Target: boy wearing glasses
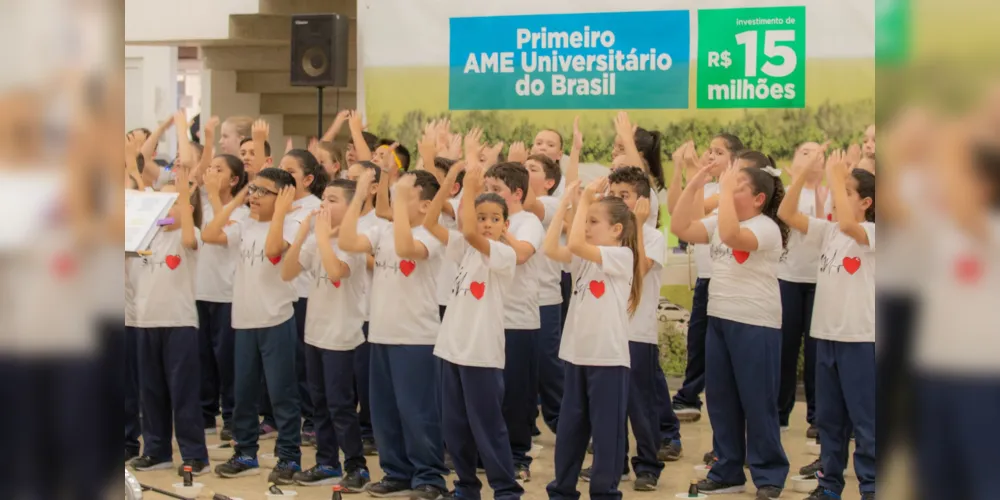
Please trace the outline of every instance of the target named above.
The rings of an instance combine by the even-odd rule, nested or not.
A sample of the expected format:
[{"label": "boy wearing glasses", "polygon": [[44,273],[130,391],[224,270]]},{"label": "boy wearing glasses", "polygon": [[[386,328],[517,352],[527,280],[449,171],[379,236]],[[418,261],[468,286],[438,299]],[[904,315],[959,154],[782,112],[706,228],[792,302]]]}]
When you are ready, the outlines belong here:
[{"label": "boy wearing glasses", "polygon": [[[215,472],[222,477],[231,478],[258,474],[258,404],[261,388],[259,381],[263,373],[270,394],[278,432],[276,447],[279,463],[272,472],[270,481],[289,485],[292,474],[300,470],[300,409],[295,362],[296,328],[293,316],[293,303],[298,299],[293,285],[281,279],[280,266],[283,257],[297,233],[299,222],[286,216],[294,199],[295,181],[291,174],[276,168],[267,168],[260,171],[247,188],[246,195],[239,194],[202,230],[203,241],[208,244],[224,245],[237,244],[240,250],[234,282],[232,323],[236,331],[233,436],[236,442],[235,453],[229,461],[216,467]],[[250,217],[230,223],[230,214],[249,199]]]}]

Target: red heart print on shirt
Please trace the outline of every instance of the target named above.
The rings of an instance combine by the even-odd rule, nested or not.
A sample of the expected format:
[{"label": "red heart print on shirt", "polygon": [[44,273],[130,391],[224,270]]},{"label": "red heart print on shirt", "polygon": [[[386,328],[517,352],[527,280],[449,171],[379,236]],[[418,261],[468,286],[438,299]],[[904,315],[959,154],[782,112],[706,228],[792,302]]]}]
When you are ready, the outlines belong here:
[{"label": "red heart print on shirt", "polygon": [[274,265],[278,265],[281,261],[283,256],[279,255],[274,257],[269,257],[268,260]]},{"label": "red heart print on shirt", "polygon": [[750,252],[738,250],[733,250],[733,256],[736,261],[740,264],[742,264],[747,261],[750,255]]},{"label": "red heart print on shirt", "polygon": [[335,281],[331,278],[330,280],[332,285],[336,288],[340,288],[341,284],[341,280],[337,280]]},{"label": "red heart print on shirt", "polygon": [[605,285],[604,281],[600,281],[592,280],[589,284],[589,289],[595,298],[600,298],[604,295],[605,291]]},{"label": "red heart print on shirt", "polygon": [[861,266],[861,262],[860,258],[856,257],[844,257],[842,263],[844,268],[849,274],[853,275],[859,270]]},{"label": "red heart print on shirt", "polygon": [[399,267],[400,270],[405,277],[407,277],[411,275],[415,269],[416,265],[415,261],[411,260],[405,260],[400,262]]},{"label": "red heart print on shirt", "polygon": [[827,220],[832,222],[833,221],[833,217],[832,212],[831,214],[827,214],[826,218]]},{"label": "red heart print on shirt", "polygon": [[484,282],[472,282],[470,285],[470,292],[477,300],[481,300],[485,293],[486,285]]},{"label": "red heart print on shirt", "polygon": [[977,283],[981,277],[983,270],[980,262],[975,256],[969,255],[963,255],[956,259],[954,268],[957,281],[963,284],[969,285]]},{"label": "red heart print on shirt", "polygon": [[165,257],[165,262],[167,266],[170,270],[174,270],[180,265],[181,261],[181,257],[178,255],[169,255]]},{"label": "red heart print on shirt", "polygon": [[72,255],[68,253],[59,253],[52,258],[52,273],[58,278],[62,279],[67,278],[75,274],[77,268],[76,261]]}]

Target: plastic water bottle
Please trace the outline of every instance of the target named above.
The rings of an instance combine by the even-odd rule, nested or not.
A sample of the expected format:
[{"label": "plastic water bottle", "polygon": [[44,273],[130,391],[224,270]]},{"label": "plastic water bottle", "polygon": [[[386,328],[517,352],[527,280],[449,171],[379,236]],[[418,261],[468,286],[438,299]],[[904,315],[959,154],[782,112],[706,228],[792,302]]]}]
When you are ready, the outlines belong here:
[{"label": "plastic water bottle", "polygon": [[332,491],[333,489],[332,500],[342,500],[343,487],[340,484],[333,486]]},{"label": "plastic water bottle", "polygon": [[268,484],[268,490],[271,494],[280,495],[284,495],[283,491],[282,490],[278,488],[276,484],[272,482]]},{"label": "plastic water bottle", "polygon": [[183,484],[185,487],[189,487],[193,486],[193,467],[188,465],[183,467],[182,472]]},{"label": "plastic water bottle", "polygon": [[698,480],[693,479],[689,488],[688,493],[688,498],[697,498],[700,496],[698,486]]}]

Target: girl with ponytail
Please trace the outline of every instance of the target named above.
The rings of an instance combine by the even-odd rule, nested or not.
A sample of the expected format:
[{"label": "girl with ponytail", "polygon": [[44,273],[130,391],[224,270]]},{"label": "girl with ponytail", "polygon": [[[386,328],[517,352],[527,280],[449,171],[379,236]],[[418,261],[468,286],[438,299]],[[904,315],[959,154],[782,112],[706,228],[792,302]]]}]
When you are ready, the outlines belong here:
[{"label": "girl with ponytail", "polygon": [[718,460],[712,467],[707,479],[698,484],[700,491],[711,494],[727,494],[745,492],[744,460],[749,463],[759,499],[779,497],[788,474],[789,464],[781,443],[777,406],[782,336],[780,331],[782,315],[776,269],[788,235],[787,225],[777,223],[777,210],[784,195],[779,171],[772,166],[743,168],[733,165],[720,176],[719,214],[699,219],[696,213],[695,195],[709,178],[712,166],[708,165],[693,176],[678,202],[670,228],[681,240],[710,245],[712,277],[709,287],[706,369],[707,395],[712,400],[709,415],[714,432],[714,450]]},{"label": "girl with ponytail", "polygon": [[621,198],[595,198],[608,190],[608,178],[599,178],[590,184],[581,195],[566,246],[560,244],[563,220],[574,193],[578,193],[579,181],[570,185],[547,232],[543,248],[549,258],[569,265],[574,280],[572,297],[560,347],[560,358],[566,362],[563,399],[556,439],[555,480],[546,487],[550,498],[576,498],[578,481],[592,431],[594,455],[589,494],[593,498],[620,497],[618,486],[626,453],[626,415],[630,377],[629,322],[638,307],[642,292],[641,266],[645,260],[644,251],[639,244],[637,218]]}]

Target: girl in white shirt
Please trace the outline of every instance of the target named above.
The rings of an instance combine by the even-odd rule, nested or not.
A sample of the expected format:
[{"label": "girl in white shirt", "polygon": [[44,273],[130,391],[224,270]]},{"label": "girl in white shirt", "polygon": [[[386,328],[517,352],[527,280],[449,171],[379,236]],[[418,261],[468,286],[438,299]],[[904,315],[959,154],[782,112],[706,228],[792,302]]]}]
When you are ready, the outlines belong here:
[{"label": "girl in white shirt", "polygon": [[831,154],[827,167],[828,183],[834,198],[834,222],[810,217],[797,210],[805,181],[802,177],[797,177],[779,210],[779,216],[804,237],[800,245],[816,248],[821,252],[816,289],[816,308],[813,315],[811,335],[817,339],[816,381],[817,397],[816,421],[822,446],[820,486],[810,499],[829,500],[840,498],[845,485],[843,473],[848,461],[847,452],[852,430],[857,438],[854,461],[862,497],[875,496],[876,418],[875,299],[875,176],[858,168],[848,174],[842,150]]},{"label": "girl in white shirt", "polygon": [[739,493],[745,490],[744,460],[749,462],[759,499],[779,497],[788,474],[788,461],[781,444],[777,407],[781,346],[781,306],[777,275],[777,266],[787,240],[788,228],[775,214],[784,194],[779,171],[773,168],[729,168],[720,178],[719,214],[698,220],[702,201],[695,196],[710,176],[710,165],[703,168],[690,180],[677,205],[670,229],[679,237],[695,244],[710,244],[713,267],[708,306],[709,327],[706,342],[706,390],[712,401],[709,412],[714,434],[714,452],[718,458],[707,479],[699,484],[699,490],[715,494]]},{"label": "girl in white shirt", "polygon": [[[354,375],[355,349],[365,341],[362,333],[364,294],[365,255],[349,254],[337,246],[336,235],[348,205],[355,193],[356,183],[348,180],[334,180],[325,190],[321,208],[315,218],[315,235],[310,234],[311,216],[301,223],[296,238],[283,262],[282,279],[292,281],[304,271],[310,271],[313,277],[305,327],[305,362],[314,409],[316,436],[316,467],[294,475],[296,483],[304,485],[322,485],[339,483],[349,492],[361,492],[369,481],[369,474],[364,454],[357,414]],[[340,449],[345,455],[343,470],[339,458]]]},{"label": "girl in white shirt", "polygon": [[595,195],[607,191],[608,178],[597,178],[582,194],[565,247],[559,243],[564,217],[573,194],[579,192],[578,181],[569,186],[546,236],[544,247],[547,257],[569,265],[574,279],[574,288],[568,317],[563,334],[560,357],[567,363],[560,419],[556,437],[555,480],[546,487],[550,498],[578,498],[577,484],[592,431],[594,455],[590,486],[591,498],[620,498],[618,487],[621,477],[621,467],[626,455],[626,413],[628,397],[630,357],[628,341],[629,318],[635,313],[641,299],[642,281],[639,264],[645,258],[643,249],[638,245],[636,218],[620,198],[595,199]]},{"label": "girl in white shirt", "polygon": [[[445,246],[445,257],[459,264],[456,275],[452,281],[451,296],[433,354],[442,359],[441,387],[443,398],[443,427],[446,447],[450,450],[456,473],[456,497],[479,498],[482,485],[476,476],[477,456],[480,457],[496,499],[521,498],[524,489],[517,482],[507,427],[503,417],[505,348],[504,317],[504,300],[515,275],[516,253],[511,247],[500,242],[509,225],[507,205],[503,198],[493,192],[480,195],[483,185],[483,168],[475,164],[468,170],[459,213],[461,232],[447,229],[439,223],[439,214],[450,193],[441,189],[428,211],[424,226]],[[463,166],[457,163],[449,170],[444,185],[454,185]]]},{"label": "girl in white shirt", "polygon": [[198,229],[201,212],[197,204],[192,204],[186,167],[175,170],[176,187],[165,186],[164,191],[175,191],[180,195],[168,214],[174,221],[159,230],[149,246],[149,254],[133,258],[129,274],[132,280],[136,333],[138,340],[140,387],[140,401],[143,419],[143,455],[130,463],[138,471],[149,471],[172,467],[171,427],[175,430],[183,461],[179,474],[185,466],[191,466],[194,474],[203,474],[209,471],[208,457],[199,399],[198,313],[195,303],[195,276],[197,267]]},{"label": "girl in white shirt", "polygon": [[649,177],[651,188],[650,200],[651,204],[651,211],[648,217],[641,222],[653,228],[658,227],[659,215],[659,204],[656,193],[665,187],[665,180],[662,163],[662,134],[657,131],[650,131],[633,125],[629,120],[627,113],[620,111],[615,121],[616,135],[612,152],[612,169],[624,167],[635,167],[642,168]]}]

